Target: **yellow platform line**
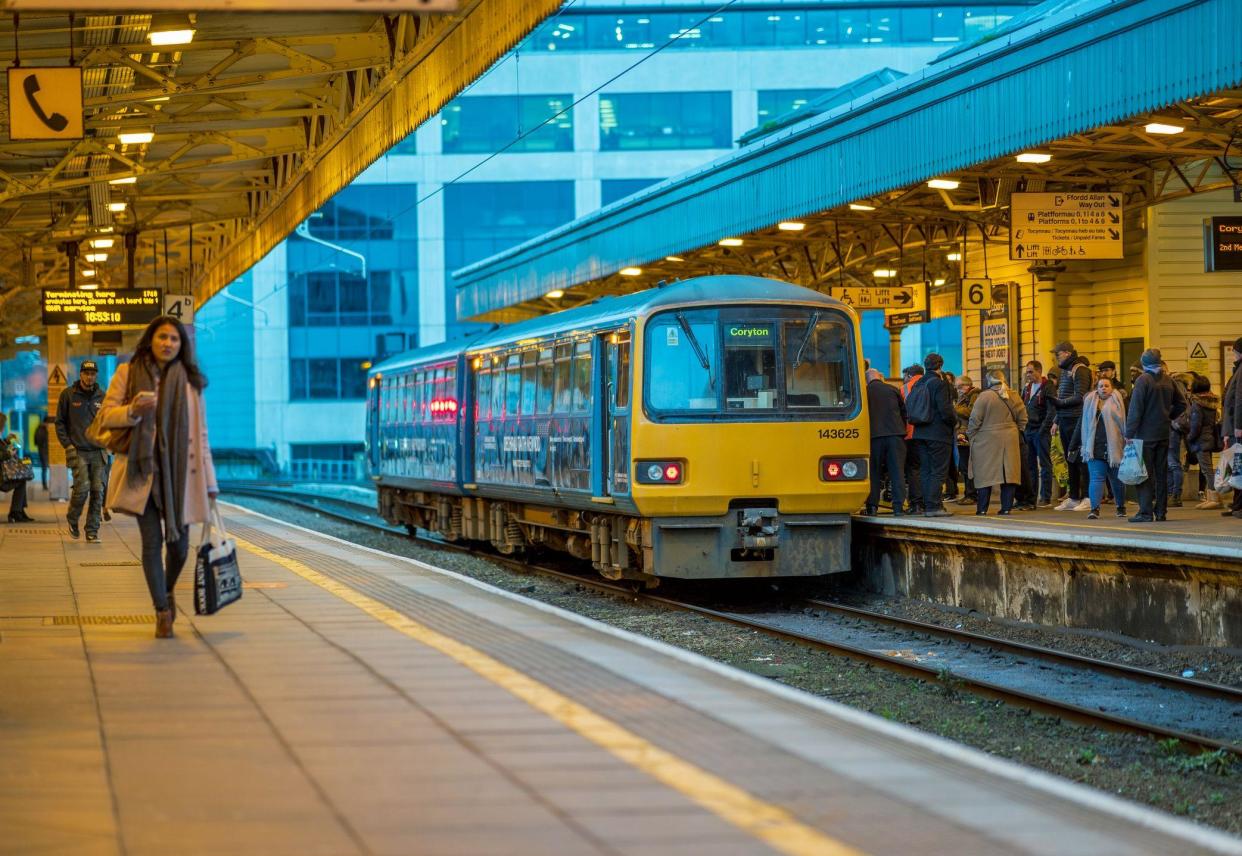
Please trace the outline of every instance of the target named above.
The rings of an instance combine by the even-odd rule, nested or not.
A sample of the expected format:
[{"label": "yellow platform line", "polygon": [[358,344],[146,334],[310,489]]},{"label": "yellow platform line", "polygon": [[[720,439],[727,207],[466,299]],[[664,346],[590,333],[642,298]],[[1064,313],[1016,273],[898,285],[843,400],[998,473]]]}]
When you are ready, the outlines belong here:
[{"label": "yellow platform line", "polygon": [[660,748],[627,729],[515,669],[478,650],[438,632],[368,596],[303,564],[238,538],[236,546],[256,556],[275,563],[327,591],[405,635],[445,655],[636,768],[683,795],[734,826],[758,838],[776,850],[792,856],[863,856],[858,850],[798,821],[792,814]]}]

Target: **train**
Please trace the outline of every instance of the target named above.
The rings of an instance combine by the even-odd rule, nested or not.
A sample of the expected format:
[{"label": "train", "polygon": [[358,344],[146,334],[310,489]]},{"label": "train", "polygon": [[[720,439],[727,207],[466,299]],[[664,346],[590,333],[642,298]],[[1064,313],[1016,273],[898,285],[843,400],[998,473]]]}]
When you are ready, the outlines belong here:
[{"label": "train", "polygon": [[869,489],[869,436],[859,319],[849,306],[813,290],[769,278],[725,275],[692,278],[506,325],[473,338],[416,349],[377,364],[368,373],[366,455],[381,517],[393,524],[430,531],[449,541],[488,542],[505,555],[545,548],[589,561],[603,577],[655,585],[663,578],[815,577],[850,569],[850,516],[862,505]]}]

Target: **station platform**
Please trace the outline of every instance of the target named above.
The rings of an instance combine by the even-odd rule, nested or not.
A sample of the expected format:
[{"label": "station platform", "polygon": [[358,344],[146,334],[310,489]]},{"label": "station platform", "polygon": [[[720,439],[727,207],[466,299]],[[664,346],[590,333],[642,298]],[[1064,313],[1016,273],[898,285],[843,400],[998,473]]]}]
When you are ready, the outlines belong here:
[{"label": "station platform", "polygon": [[1242,854],[1242,840],[903,727],[415,561],[383,554],[225,505],[248,584],[243,600],[212,617],[191,614],[191,572],[181,578],[175,640],[156,640],[133,520],[116,515],[96,545],[68,538],[61,505],[36,498],[28,509],[38,522],[0,527],[0,854],[354,854],[932,854]]}]

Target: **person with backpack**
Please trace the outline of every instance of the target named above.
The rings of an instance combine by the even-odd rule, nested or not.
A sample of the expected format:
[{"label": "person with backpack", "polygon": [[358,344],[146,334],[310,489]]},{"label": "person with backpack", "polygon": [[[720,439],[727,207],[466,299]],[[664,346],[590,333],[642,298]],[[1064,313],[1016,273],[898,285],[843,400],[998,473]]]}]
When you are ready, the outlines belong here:
[{"label": "person with backpack", "polygon": [[[1081,418],[1084,398],[1091,390],[1093,382],[1092,373],[1085,358],[1081,356],[1070,342],[1065,341],[1057,344],[1054,350],[1061,371],[1055,395],[1051,399],[1055,412],[1054,430],[1061,438],[1062,445],[1068,452],[1068,445]],[[1059,511],[1090,511],[1090,501],[1085,497],[1086,475],[1082,461],[1069,461],[1067,456],[1068,478],[1068,494],[1065,500],[1055,508]]]},{"label": "person with backpack", "polygon": [[963,477],[963,494],[956,504],[965,505],[976,503],[976,486],[970,475],[971,446],[967,429],[973,409],[981,391],[973,386],[973,381],[969,376],[963,375],[955,380],[955,400],[954,407],[957,419],[955,432],[956,450],[959,463],[958,467]]},{"label": "person with backpack", "polygon": [[1191,385],[1190,396],[1190,405],[1187,411],[1176,420],[1185,437],[1188,449],[1196,458],[1200,472],[1207,480],[1203,500],[1195,507],[1199,510],[1222,509],[1223,505],[1219,493],[1215,490],[1212,454],[1223,450],[1218,432],[1220,398],[1212,392],[1209,378],[1196,374]]},{"label": "person with backpack", "polygon": [[[923,513],[923,498],[917,452],[913,440],[914,425],[908,424],[904,437],[906,446],[904,475],[908,499],[907,514]],[[924,375],[923,366],[914,364],[903,370],[903,380],[901,390],[903,404],[912,388]]]},{"label": "person with backpack", "polygon": [[951,517],[953,513],[943,506],[943,492],[957,421],[950,388],[940,372],[944,362],[940,354],[930,353],[924,358],[924,377],[912,386],[906,398],[907,417],[914,426],[913,443],[918,458],[925,517]]},{"label": "person with backpack", "polygon": [[888,474],[891,489],[893,516],[903,516],[905,512],[905,436],[907,427],[904,405],[900,392],[885,382],[882,374],[877,369],[869,369],[865,372],[871,439],[871,491],[865,505],[865,515],[875,516],[878,512],[883,475]]}]

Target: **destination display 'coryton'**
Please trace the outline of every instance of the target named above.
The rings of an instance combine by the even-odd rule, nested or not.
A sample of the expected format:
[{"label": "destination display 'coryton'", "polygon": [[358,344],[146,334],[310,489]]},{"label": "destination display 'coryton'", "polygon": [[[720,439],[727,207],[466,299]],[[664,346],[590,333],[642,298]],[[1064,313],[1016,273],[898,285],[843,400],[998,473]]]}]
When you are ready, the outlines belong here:
[{"label": "destination display 'coryton'", "polygon": [[158,289],[101,289],[96,290],[46,289],[42,292],[42,320],[45,325],[83,324],[88,325],[138,325],[147,323],[159,316],[162,310],[162,292]]}]

